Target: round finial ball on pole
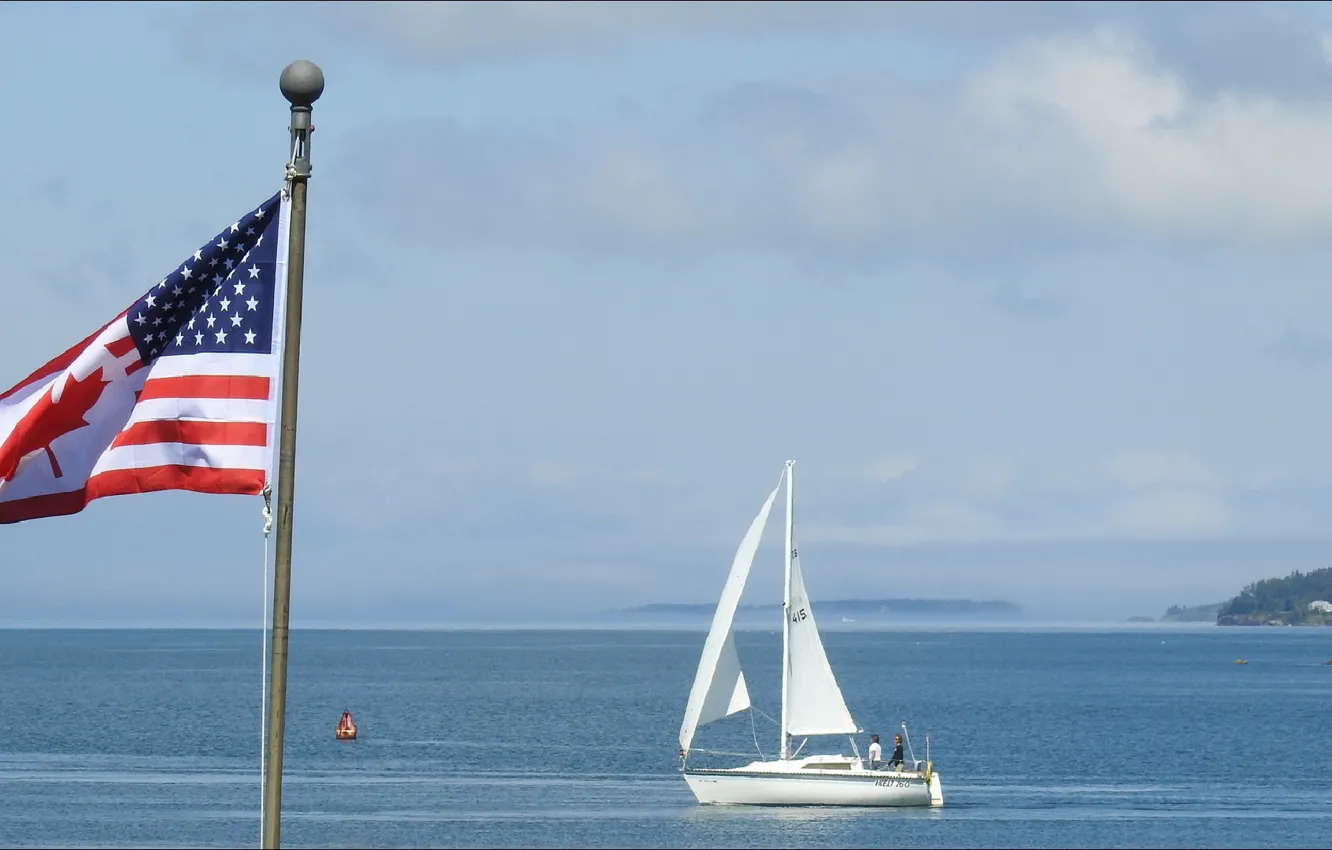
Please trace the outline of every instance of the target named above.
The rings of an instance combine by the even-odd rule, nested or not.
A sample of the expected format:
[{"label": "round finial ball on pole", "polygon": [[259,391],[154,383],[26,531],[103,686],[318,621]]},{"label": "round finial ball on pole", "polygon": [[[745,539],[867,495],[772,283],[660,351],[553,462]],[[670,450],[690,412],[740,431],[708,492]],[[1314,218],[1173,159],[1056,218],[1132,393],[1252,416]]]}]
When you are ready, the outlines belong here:
[{"label": "round finial ball on pole", "polygon": [[281,92],[294,108],[309,108],[322,95],[324,88],[324,76],[322,70],[312,62],[302,59],[289,64],[281,73],[279,84]]}]

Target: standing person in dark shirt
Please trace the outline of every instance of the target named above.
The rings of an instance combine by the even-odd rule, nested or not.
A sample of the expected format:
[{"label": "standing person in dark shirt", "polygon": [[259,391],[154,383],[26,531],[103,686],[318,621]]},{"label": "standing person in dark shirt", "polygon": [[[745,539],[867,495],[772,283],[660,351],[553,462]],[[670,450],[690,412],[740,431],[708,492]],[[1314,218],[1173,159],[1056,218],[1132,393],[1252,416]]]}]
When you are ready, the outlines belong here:
[{"label": "standing person in dark shirt", "polygon": [[894,735],[894,750],[890,757],[888,765],[890,769],[901,769],[904,763],[902,739],[900,735]]}]

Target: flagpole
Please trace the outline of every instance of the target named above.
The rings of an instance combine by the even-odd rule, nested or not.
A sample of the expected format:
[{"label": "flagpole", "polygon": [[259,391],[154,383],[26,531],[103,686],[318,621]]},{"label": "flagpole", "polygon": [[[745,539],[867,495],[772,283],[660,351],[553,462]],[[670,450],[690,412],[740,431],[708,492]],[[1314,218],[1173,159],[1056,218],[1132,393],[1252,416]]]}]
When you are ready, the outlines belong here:
[{"label": "flagpole", "polygon": [[324,90],[324,76],[318,66],[306,60],[297,60],[283,69],[279,83],[282,94],[290,103],[291,152],[287,175],[290,182],[289,250],[281,392],[275,559],[267,745],[262,843],[264,850],[275,850],[280,846],[281,790],[287,674],[293,504],[300,341],[308,179],[311,171],[309,156],[312,106]]}]

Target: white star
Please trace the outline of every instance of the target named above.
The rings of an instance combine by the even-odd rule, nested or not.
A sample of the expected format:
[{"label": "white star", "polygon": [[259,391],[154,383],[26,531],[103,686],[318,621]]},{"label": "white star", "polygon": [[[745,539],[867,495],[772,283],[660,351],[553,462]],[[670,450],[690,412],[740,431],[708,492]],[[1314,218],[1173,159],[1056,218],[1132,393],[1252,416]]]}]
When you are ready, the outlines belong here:
[{"label": "white star", "polygon": [[158,288],[164,288],[166,284],[166,280],[164,277],[159,283],[157,287]]},{"label": "white star", "polygon": [[186,329],[190,330],[194,330],[195,319],[191,318],[187,324]]},{"label": "white star", "polygon": [[214,327],[215,321],[215,316],[211,314],[206,318],[208,328],[210,329]]},{"label": "white star", "polygon": [[256,264],[248,270],[250,279],[257,279],[260,271]]},{"label": "white star", "polygon": [[181,287],[178,285],[173,287],[172,294],[177,297],[181,295],[183,291]]},{"label": "white star", "polygon": [[229,309],[230,302],[229,298],[224,297],[219,302],[222,310],[225,311]]},{"label": "white star", "polygon": [[156,327],[162,325],[162,319],[160,316],[154,318],[152,324]]},{"label": "white star", "polygon": [[181,346],[184,338],[182,334],[178,334],[175,338],[175,346]]},{"label": "white star", "polygon": [[261,234],[257,240],[255,244],[256,248],[261,246],[262,245],[263,235]]},{"label": "white star", "polygon": [[151,307],[155,306],[155,296],[148,296],[146,299],[146,305],[151,308]]},{"label": "white star", "polygon": [[202,332],[196,332],[195,337],[195,345],[202,345],[203,336]]},{"label": "white star", "polygon": [[242,319],[239,312],[230,317],[233,327],[240,327],[242,323]]},{"label": "white star", "polygon": [[202,261],[202,256],[201,251],[196,251],[193,256],[196,262]]},{"label": "white star", "polygon": [[182,277],[187,280],[191,278],[192,274],[192,270],[187,266],[183,265],[180,273]]},{"label": "white star", "polygon": [[248,227],[246,231],[246,236],[251,236],[255,235],[256,230],[252,227]]},{"label": "white star", "polygon": [[231,225],[231,232],[235,233],[239,231],[239,220]]},{"label": "white star", "polygon": [[257,335],[253,332],[246,331],[244,337],[245,335],[245,342],[248,344],[254,344],[256,336]]},{"label": "white star", "polygon": [[229,244],[225,238],[220,238],[216,246],[217,247],[224,250],[228,247],[228,243]]},{"label": "white star", "polygon": [[257,307],[258,301],[252,296],[244,303],[247,305],[247,310],[254,311]]},{"label": "white star", "polygon": [[224,260],[224,264],[227,269],[230,270],[232,269],[234,264],[230,257]]},{"label": "white star", "polygon": [[146,320],[142,314],[137,314],[134,320],[138,325],[142,326],[146,321]]},{"label": "white star", "polygon": [[234,284],[235,294],[239,295],[244,293],[244,289],[246,284],[242,282],[238,282]]},{"label": "white star", "polygon": [[226,331],[216,331],[216,341],[221,344],[226,342]]},{"label": "white star", "polygon": [[219,257],[212,257],[209,262],[209,267],[216,267],[219,262]]},{"label": "white star", "polygon": [[257,219],[262,219],[266,213],[266,212],[263,208],[259,208],[254,214]]}]

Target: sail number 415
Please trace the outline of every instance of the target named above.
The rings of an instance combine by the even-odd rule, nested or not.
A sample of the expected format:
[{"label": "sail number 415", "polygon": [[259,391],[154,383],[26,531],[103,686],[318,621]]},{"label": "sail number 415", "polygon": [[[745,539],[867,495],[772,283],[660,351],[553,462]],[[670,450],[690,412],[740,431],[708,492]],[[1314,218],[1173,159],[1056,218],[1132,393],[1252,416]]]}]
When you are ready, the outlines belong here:
[{"label": "sail number 415", "polygon": [[806,609],[802,608],[796,611],[792,614],[791,621],[796,622],[804,621],[808,617]]}]

